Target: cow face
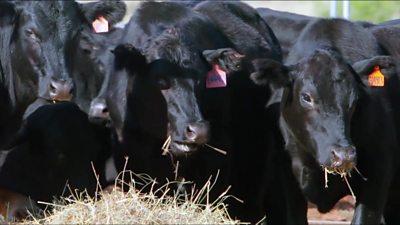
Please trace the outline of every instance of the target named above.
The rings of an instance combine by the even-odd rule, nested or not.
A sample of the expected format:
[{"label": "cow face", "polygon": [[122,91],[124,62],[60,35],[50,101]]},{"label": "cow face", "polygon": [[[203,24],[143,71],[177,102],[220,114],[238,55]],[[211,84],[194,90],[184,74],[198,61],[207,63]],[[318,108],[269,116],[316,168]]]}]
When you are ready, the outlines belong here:
[{"label": "cow face", "polygon": [[196,96],[196,87],[197,79],[195,78],[196,72],[192,70],[183,68],[176,64],[163,59],[159,59],[150,63],[149,77],[153,78],[158,83],[167,106],[169,126],[169,133],[172,141],[170,147],[171,152],[176,155],[185,154],[193,152],[208,141],[208,132],[209,128],[208,122],[204,121],[198,106],[198,100]]},{"label": "cow face", "polygon": [[[19,2],[1,2],[0,8],[2,8],[0,19],[3,33],[2,40],[2,54],[7,54],[11,62],[7,72],[10,71],[19,81],[14,82],[14,89],[18,89],[17,100],[23,99],[32,102],[36,96],[53,101],[70,101],[73,95],[73,82],[70,76],[73,62],[74,51],[77,47],[79,39],[77,36],[84,27],[91,27],[90,17],[102,15],[102,9],[106,11],[106,15],[113,11],[113,3],[101,2],[93,6],[91,11],[73,1],[42,1],[36,2],[23,1]],[[98,6],[100,5],[108,5],[105,9]]]},{"label": "cow face", "polygon": [[379,60],[372,63],[360,63],[364,66],[354,66],[359,69],[357,73],[334,52],[326,50],[318,50],[312,55],[293,66],[285,67],[276,62],[269,60],[259,60],[254,62],[256,70],[251,76],[256,83],[271,83],[285,88],[281,102],[281,127],[288,145],[293,143],[298,147],[300,156],[304,163],[313,158],[317,164],[332,171],[342,173],[350,171],[356,165],[356,149],[353,145],[350,135],[350,123],[358,99],[363,90],[363,81],[366,76],[362,71],[369,73],[374,65],[381,65],[384,60]]},{"label": "cow face", "polygon": [[[142,129],[159,137],[165,138],[166,125],[169,124],[169,133],[172,141],[170,147],[170,151],[175,155],[187,154],[198,149],[202,145],[206,143],[208,136],[208,123],[202,120],[195,94],[195,87],[196,81],[194,74],[195,72],[188,69],[181,68],[177,64],[164,59],[157,59],[148,64],[142,54],[130,45],[118,45],[114,52],[115,56],[115,70],[110,79],[110,86],[117,87],[121,87],[126,86],[126,88],[116,90],[114,89],[108,92],[107,103],[110,107],[110,115],[117,132],[121,134],[127,118],[132,116]],[[143,119],[138,119],[146,117],[153,114],[153,119],[146,119],[146,124],[139,125]],[[163,134],[154,134],[155,130],[161,130]],[[163,125],[155,125],[154,120]],[[127,114],[128,109],[129,116]]]},{"label": "cow face", "polygon": [[76,83],[76,90],[73,101],[77,103],[82,110],[89,114],[89,118],[94,122],[103,122],[108,120],[108,112],[106,111],[105,100],[94,100],[98,94],[102,85],[104,77],[109,66],[112,62],[113,55],[111,51],[115,48],[117,41],[122,33],[122,29],[117,28],[105,33],[101,33],[97,34],[90,30],[84,30],[80,35],[79,47],[74,58],[74,67],[72,75],[74,80]]},{"label": "cow face", "polygon": [[198,100],[196,94],[202,71],[206,71],[207,66],[202,60],[202,56],[184,42],[184,38],[179,28],[171,27],[162,32],[157,38],[150,40],[148,44],[145,48],[144,54],[151,63],[149,73],[150,77],[158,81],[160,85],[162,94],[165,100],[167,105],[169,128],[169,132],[172,141],[170,147],[170,151],[175,155],[186,154],[197,151],[200,146],[205,144],[208,139],[208,122],[204,121],[199,108]]},{"label": "cow face", "polygon": [[[352,69],[338,57],[327,51],[322,50],[317,52],[310,57],[289,68],[270,64],[274,69],[276,77],[271,77],[273,83],[285,88],[281,103],[281,126],[284,131],[287,141],[291,143],[295,142],[304,152],[299,155],[309,155],[316,160],[318,164],[333,171],[341,172],[346,172],[350,170],[355,166],[356,160],[356,150],[352,143],[350,136],[350,122],[360,90],[359,89],[359,83]],[[258,70],[267,65],[256,64]],[[251,75],[254,80],[258,79],[256,72]]]},{"label": "cow face", "polygon": [[52,2],[44,1],[40,2],[25,2],[15,3],[14,7],[15,11],[15,18],[13,22],[13,29],[10,42],[11,43],[10,50],[11,62],[14,73],[18,74],[20,79],[39,84],[39,91],[33,90],[29,90],[31,95],[36,92],[39,97],[55,101],[69,101],[72,96],[73,83],[69,75],[68,66],[68,57],[71,53],[73,38],[78,31],[79,26],[81,22],[78,6],[74,2],[56,1]]},{"label": "cow face", "polygon": [[88,22],[97,21],[101,17],[105,19],[110,29],[106,32],[96,33],[92,26],[84,27],[77,38],[79,42],[75,52],[74,59],[72,76],[76,85],[73,101],[76,102],[83,111],[89,114],[89,118],[95,122],[103,122],[108,119],[108,112],[106,112],[105,100],[98,100],[92,101],[98,94],[102,85],[104,77],[108,68],[112,61],[113,54],[110,51],[114,49],[122,34],[123,29],[113,26],[122,20],[126,11],[126,6],[123,2],[115,1],[100,1],[81,4],[81,7]]}]

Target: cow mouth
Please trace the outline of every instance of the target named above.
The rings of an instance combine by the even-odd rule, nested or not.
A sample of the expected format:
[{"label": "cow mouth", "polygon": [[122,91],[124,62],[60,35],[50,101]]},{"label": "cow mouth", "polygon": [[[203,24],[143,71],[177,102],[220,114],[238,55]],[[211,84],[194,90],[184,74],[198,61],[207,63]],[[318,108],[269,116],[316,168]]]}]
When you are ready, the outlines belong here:
[{"label": "cow mouth", "polygon": [[327,173],[335,175],[345,176],[351,172],[353,168],[342,168],[327,166],[321,166],[324,172]]},{"label": "cow mouth", "polygon": [[54,103],[63,102],[70,102],[72,98],[73,97],[68,97],[70,98],[51,98],[47,100],[50,101]]},{"label": "cow mouth", "polygon": [[110,128],[111,126],[111,120],[109,119],[105,119],[101,117],[93,117],[89,116],[89,121],[94,124],[99,125],[106,126],[104,127]]},{"label": "cow mouth", "polygon": [[324,165],[321,165],[322,169],[326,172],[331,174],[335,174],[339,175],[344,176],[347,174],[351,174],[350,173],[355,167],[355,162],[350,161],[346,162],[336,162],[336,161],[332,163],[328,166]]},{"label": "cow mouth", "polygon": [[170,146],[170,152],[177,156],[184,155],[188,155],[192,154],[198,150],[200,146],[199,144],[193,143],[187,143],[183,142],[173,141]]},{"label": "cow mouth", "polygon": [[54,104],[62,102],[70,102],[72,99],[72,97],[64,98],[53,98],[49,97],[51,98],[40,96],[37,97],[40,99],[42,99],[50,103],[54,103]]}]

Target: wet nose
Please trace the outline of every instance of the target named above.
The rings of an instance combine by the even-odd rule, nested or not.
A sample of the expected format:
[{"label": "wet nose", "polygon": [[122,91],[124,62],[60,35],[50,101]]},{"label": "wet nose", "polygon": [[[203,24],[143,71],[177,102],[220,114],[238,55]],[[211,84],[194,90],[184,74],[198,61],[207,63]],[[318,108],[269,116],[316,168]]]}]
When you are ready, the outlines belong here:
[{"label": "wet nose", "polygon": [[349,171],[350,170],[355,166],[356,162],[356,150],[354,146],[347,146],[345,147],[336,147],[332,149],[331,156],[331,167],[341,170],[345,171]]},{"label": "wet nose", "polygon": [[70,101],[72,98],[73,87],[73,83],[71,79],[56,79],[58,80],[53,79],[50,81],[49,88],[50,99],[56,101]]},{"label": "wet nose", "polygon": [[200,122],[191,123],[187,125],[185,132],[186,139],[190,142],[198,144],[204,144],[208,141],[209,131],[209,126],[208,122],[204,121],[200,121]]},{"label": "wet nose", "polygon": [[106,104],[104,99],[94,99],[91,103],[91,105],[89,111],[89,120],[93,121],[96,120],[101,120],[106,121],[104,120],[109,120],[109,112]]}]

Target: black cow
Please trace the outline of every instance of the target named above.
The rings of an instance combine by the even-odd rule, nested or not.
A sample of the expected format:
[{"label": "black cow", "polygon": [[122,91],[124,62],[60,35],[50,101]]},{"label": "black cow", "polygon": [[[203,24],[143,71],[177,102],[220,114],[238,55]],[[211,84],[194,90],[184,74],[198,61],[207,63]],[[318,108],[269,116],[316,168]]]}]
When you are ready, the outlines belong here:
[{"label": "black cow", "polygon": [[[107,105],[111,120],[121,143],[114,152],[119,171],[123,169],[125,161],[124,156],[129,156],[127,168],[137,173],[146,173],[163,183],[167,177],[170,181],[176,179],[174,164],[179,160],[178,177],[183,177],[187,180],[196,180],[197,185],[202,185],[211,175],[217,173],[217,169],[226,168],[229,157],[205,148],[198,150],[209,139],[207,125],[203,120],[198,104],[198,91],[206,86],[206,75],[212,68],[202,53],[206,54],[209,59],[213,59],[227,73],[240,67],[240,60],[242,56],[230,48],[230,42],[216,27],[203,16],[177,3],[170,3],[147,2],[141,4],[125,28],[125,33],[121,42],[126,42],[135,46],[138,50],[125,46],[120,46],[115,50],[114,69],[107,77],[99,97],[107,100]],[[227,187],[226,177],[226,169],[221,172],[219,181],[220,188],[213,188],[217,196]],[[172,138],[171,149],[163,154],[162,145],[170,134]],[[212,156],[220,159],[219,163],[211,163]],[[133,69],[126,69],[127,62],[132,63]],[[226,146],[218,146],[224,150]],[[206,35],[212,33],[212,37]]]},{"label": "black cow", "polygon": [[[55,197],[72,194],[66,186],[68,184],[72,190],[86,191],[93,196],[97,186],[105,183],[104,168],[105,160],[110,153],[109,132],[106,128],[102,128],[89,122],[86,114],[80,110],[78,106],[70,102],[51,104],[41,106],[27,117],[21,130],[18,143],[8,151],[3,151],[1,156],[0,175],[0,193],[7,197],[1,199],[0,206],[5,209],[2,215],[9,219],[15,218],[20,219],[27,216],[26,207],[30,210],[36,201],[52,202]],[[95,174],[99,175],[99,183],[97,183]],[[33,202],[27,201],[28,196]],[[41,208],[46,205],[38,204]]]},{"label": "black cow", "polygon": [[[370,27],[369,29],[377,39],[383,49],[394,58],[396,63],[397,69],[397,76],[392,77],[389,83],[389,97],[391,104],[391,108],[394,114],[395,119],[396,123],[396,128],[400,128],[400,100],[398,96],[400,96],[399,82],[400,78],[399,76],[400,72],[400,40],[397,38],[400,34],[400,27],[396,21],[390,21],[395,23],[389,23],[389,24],[385,22],[373,27]],[[400,194],[400,175],[398,168],[392,185],[391,192],[389,193],[388,202],[385,208],[385,220],[387,224],[396,224],[400,219],[398,212],[400,208],[398,197]],[[400,140],[400,131],[397,131],[398,140]]]},{"label": "black cow", "polygon": [[[381,56],[382,51],[373,35],[358,25],[342,19],[318,19],[307,25],[289,54],[287,66],[271,60],[261,60],[255,61],[256,72],[251,75],[255,83],[271,82],[283,88],[280,125],[284,136],[287,150],[292,154],[294,171],[297,175],[299,183],[307,199],[317,205],[320,212],[328,212],[338,200],[351,192],[342,177],[347,177],[356,198],[356,207],[352,224],[378,224],[382,222],[384,207],[397,163],[397,150],[399,146],[396,136],[394,120],[387,97],[388,83],[383,87],[369,87],[367,78],[377,65],[386,77],[392,76],[395,71],[392,59],[388,56]],[[342,176],[327,174],[323,172],[338,173]],[[272,75],[270,71],[275,71],[277,75]],[[355,172],[357,168],[363,175]]]},{"label": "black cow", "polygon": [[[213,136],[225,137],[225,139],[219,138],[220,143],[228,142],[228,151],[231,155],[229,183],[232,187],[231,193],[244,201],[243,205],[235,201],[229,202],[231,214],[244,221],[256,223],[266,214],[268,224],[305,223],[306,216],[294,218],[285,206],[292,201],[296,205],[296,194],[301,198],[301,191],[295,187],[296,181],[291,173],[289,156],[283,150],[283,144],[278,125],[279,109],[275,106],[265,110],[265,103],[270,95],[270,91],[254,85],[249,76],[253,68],[250,61],[259,58],[266,58],[281,61],[282,57],[280,46],[273,32],[257,12],[252,7],[240,2],[220,2],[206,1],[197,5],[194,9],[205,15],[223,31],[233,44],[234,49],[245,55],[240,71],[230,74],[226,90],[214,90],[208,89],[203,92],[203,101],[202,108],[205,118],[211,122],[211,132]],[[282,189],[289,188],[292,196],[285,200]],[[217,142],[217,146],[221,144]]]},{"label": "black cow", "polygon": [[[227,42],[216,28],[200,15],[187,8],[175,3],[163,3],[147,2],[142,4],[125,27],[125,34],[120,42],[130,43],[139,48],[149,62],[159,59],[166,59],[161,63],[157,64],[156,74],[161,86],[157,89],[162,101],[155,100],[161,108],[167,101],[168,107],[168,112],[165,116],[162,110],[152,111],[136,108],[151,116],[153,111],[157,116],[150,120],[140,120],[134,117],[142,131],[158,138],[165,139],[167,122],[161,119],[168,115],[172,140],[170,152],[177,156],[184,155],[196,150],[208,140],[208,125],[202,118],[195,94],[197,81],[204,77],[211,68],[201,54],[202,50],[227,47]],[[107,98],[108,107],[112,120],[113,125],[116,129],[118,135],[121,141],[125,124],[129,117],[126,111],[128,96],[135,96],[134,92],[141,89],[134,89],[133,80],[128,77],[125,70],[121,70],[109,77],[107,97],[105,91],[100,93],[99,97]],[[215,41],[210,41],[205,32],[212,32],[216,34]],[[162,123],[165,129],[152,129]],[[225,55],[228,50],[221,50],[221,55]],[[159,147],[156,154],[161,153]]]},{"label": "black cow", "polygon": [[8,142],[19,128],[25,110],[37,97],[53,101],[68,101],[72,99],[73,83],[71,76],[73,54],[79,43],[78,35],[82,29],[91,27],[91,22],[88,18],[92,19],[93,15],[106,17],[112,10],[113,4],[109,4],[106,8],[99,7],[105,2],[94,3],[91,8],[85,11],[78,3],[71,1],[0,1],[0,25],[2,31],[0,37],[0,65],[1,81],[0,85],[2,90],[1,103],[4,107],[2,111],[3,115],[0,121],[0,145]]}]

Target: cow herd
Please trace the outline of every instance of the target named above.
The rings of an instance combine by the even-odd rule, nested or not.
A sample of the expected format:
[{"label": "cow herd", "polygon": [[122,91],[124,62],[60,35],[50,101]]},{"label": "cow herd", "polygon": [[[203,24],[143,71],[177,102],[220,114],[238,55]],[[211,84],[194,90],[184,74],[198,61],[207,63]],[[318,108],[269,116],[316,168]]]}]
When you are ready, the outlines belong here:
[{"label": "cow herd", "polygon": [[177,191],[185,191],[194,186],[201,187],[211,177],[218,176],[209,198],[216,198],[226,191],[235,197],[226,200],[231,217],[255,224],[265,217],[266,224],[307,224],[307,201],[315,203],[321,212],[328,212],[344,196],[352,194],[356,201],[352,224],[396,224],[400,222],[400,181],[398,174],[400,158],[400,73],[398,61],[400,56],[400,21],[394,20],[378,24],[334,18],[317,18],[260,8],[256,9],[240,1],[213,1],[141,2],[123,29],[115,25],[126,15],[126,5],[121,1],[78,2],[61,0],[47,1],[0,1],[0,213],[8,219],[22,219],[28,215],[27,210],[36,211],[43,207],[37,201],[51,202],[53,198],[68,194],[66,184],[73,189],[85,190],[93,195],[99,183],[104,188],[115,181],[117,173],[127,170],[150,175],[160,186],[169,181],[190,181],[177,186]]}]

